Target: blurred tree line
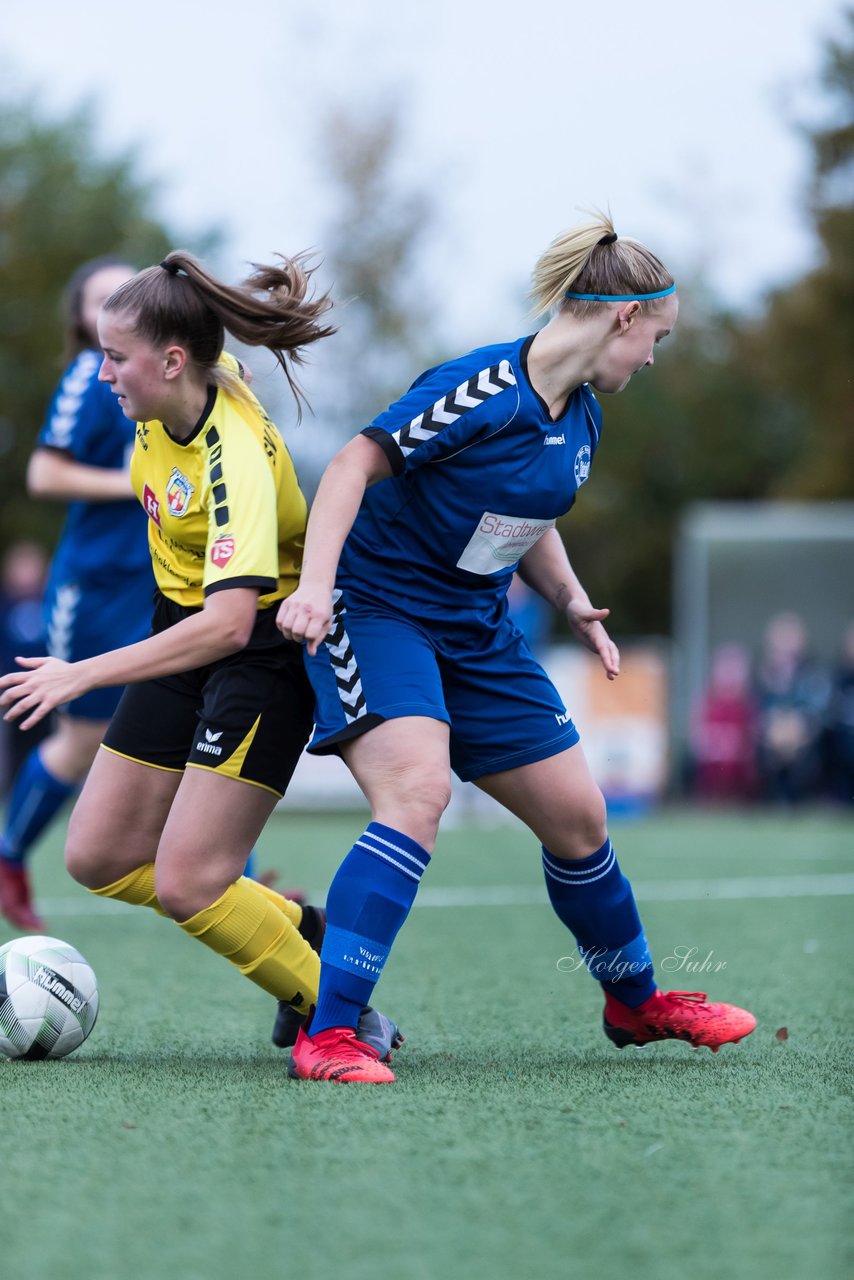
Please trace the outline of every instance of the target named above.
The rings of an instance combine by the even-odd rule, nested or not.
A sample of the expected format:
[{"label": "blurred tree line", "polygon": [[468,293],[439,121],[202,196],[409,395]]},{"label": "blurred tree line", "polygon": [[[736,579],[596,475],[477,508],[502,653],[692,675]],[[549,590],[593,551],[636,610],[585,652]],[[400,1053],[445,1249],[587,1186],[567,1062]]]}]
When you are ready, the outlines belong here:
[{"label": "blurred tree line", "polygon": [[845,34],[827,43],[820,83],[826,123],[802,131],[811,155],[811,182],[804,199],[819,245],[819,264],[802,278],[770,294],[757,317],[745,318],[707,303],[699,290],[681,289],[682,307],[672,345],[665,343],[656,358],[662,369],[654,378],[638,377],[625,395],[604,399],[605,427],[591,482],[561,530],[595,601],[611,608],[616,632],[661,633],[669,628],[673,536],[683,507],[694,501],[853,498],[854,494],[854,419],[851,393],[854,340],[854,10],[847,11]]},{"label": "blurred tree line", "polygon": [[[627,395],[606,399],[604,440],[590,483],[561,531],[595,602],[609,605],[617,634],[659,633],[669,629],[672,537],[684,506],[696,500],[851,498],[854,494],[854,434],[852,430],[850,364],[854,343],[854,9],[843,35],[827,43],[820,83],[826,118],[803,132],[811,157],[812,180],[804,201],[820,247],[817,267],[766,298],[758,314],[747,318],[711,302],[699,283],[681,288],[682,311],[673,345],[662,348],[660,376],[637,378]],[[60,124],[44,122],[33,108],[0,106],[0,532],[4,545],[21,536],[34,536],[51,546],[61,513],[25,498],[25,464],[59,371],[62,343],[59,292],[75,267],[84,259],[112,251],[142,264],[157,260],[175,241],[152,212],[155,192],[137,178],[134,157],[99,160],[90,113],[84,110]],[[403,183],[395,169],[405,143],[398,113],[391,107],[367,120],[332,112],[318,150],[332,190],[332,216],[317,236],[339,307],[340,333],[319,351],[315,419],[302,425],[309,493],[327,456],[407,386],[424,367],[460,351],[439,349],[438,320],[424,273],[423,246],[438,212],[427,189]],[[187,247],[209,253],[217,236],[205,230]]]},{"label": "blurred tree line", "polygon": [[[99,156],[93,108],[84,106],[60,122],[44,120],[33,103],[14,105],[0,102],[0,535],[3,547],[22,537],[32,538],[51,548],[65,512],[55,504],[29,501],[24,486],[26,464],[63,364],[64,331],[62,292],[73,271],[84,261],[112,253],[142,267],[160,259],[174,243],[168,229],[154,216],[155,190],[137,178],[134,154],[106,159]],[[196,239],[200,251],[216,243],[216,234],[210,230]]]}]

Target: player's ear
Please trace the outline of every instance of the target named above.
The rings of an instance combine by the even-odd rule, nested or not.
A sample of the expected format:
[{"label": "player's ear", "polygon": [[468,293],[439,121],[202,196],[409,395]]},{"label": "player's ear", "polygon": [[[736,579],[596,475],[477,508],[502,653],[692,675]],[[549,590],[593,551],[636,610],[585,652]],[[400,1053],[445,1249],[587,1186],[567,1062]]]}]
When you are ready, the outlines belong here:
[{"label": "player's ear", "polygon": [[617,320],[619,329],[621,333],[625,333],[631,326],[634,319],[641,310],[641,304],[636,299],[622,305],[617,312]]},{"label": "player's ear", "polygon": [[167,347],[163,353],[164,365],[164,374],[167,379],[173,379],[181,374],[187,366],[188,356],[186,349],[179,345],[174,344]]}]

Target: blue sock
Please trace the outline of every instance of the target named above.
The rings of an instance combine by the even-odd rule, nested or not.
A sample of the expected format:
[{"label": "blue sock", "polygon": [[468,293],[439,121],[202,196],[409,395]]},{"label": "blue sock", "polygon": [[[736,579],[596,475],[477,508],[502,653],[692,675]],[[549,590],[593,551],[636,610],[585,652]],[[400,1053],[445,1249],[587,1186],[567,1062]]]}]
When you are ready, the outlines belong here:
[{"label": "blue sock", "polygon": [[0,837],[0,855],[9,861],[23,865],[31,848],[68,798],[76,790],[76,784],[67,784],[54,777],[43,765],[38,746],[26,757],[16,776],[9,801],[3,833]]},{"label": "blue sock", "polygon": [[411,907],[430,856],[416,841],[396,830],[372,821],[344,860],[334,878],[327,897],[327,925],[321,952],[320,992],[310,1028],[311,1035],[332,1026],[357,1026],[361,1010],[368,1002],[394,940]]},{"label": "blue sock", "polygon": [[621,874],[610,840],[606,840],[602,847],[587,858],[576,861],[558,860],[543,847],[543,865],[549,897],[557,915],[573,934],[585,965],[604,990],[628,1006],[637,1007],[655,992],[653,965],[629,881]]}]

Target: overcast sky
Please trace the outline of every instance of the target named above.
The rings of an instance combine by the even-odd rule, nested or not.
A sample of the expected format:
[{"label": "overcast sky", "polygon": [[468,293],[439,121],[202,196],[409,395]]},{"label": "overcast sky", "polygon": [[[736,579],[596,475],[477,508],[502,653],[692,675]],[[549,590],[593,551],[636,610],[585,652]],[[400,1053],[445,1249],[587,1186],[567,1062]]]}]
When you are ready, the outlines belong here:
[{"label": "overcast sky", "polygon": [[793,122],[815,106],[814,86],[824,37],[840,27],[843,0],[719,0],[715,6],[683,0],[429,0],[242,0],[149,0],[133,7],[100,0],[72,6],[63,0],[6,6],[0,63],[7,94],[33,90],[54,116],[87,98],[99,101],[104,153],[138,147],[142,173],[160,183],[160,213],[181,230],[218,222],[228,233],[224,267],[237,277],[246,261],[321,243],[326,191],[313,160],[317,121],[333,102],[362,115],[392,93],[405,102],[411,146],[404,176],[430,186],[439,213],[433,251],[455,348],[510,336],[524,329],[520,297],[536,256],[558,231],[578,220],[577,206],[610,206],[618,229],[645,240],[676,272],[701,258],[712,284],[728,301],[750,306],[765,288],[792,277],[810,263],[813,245],[800,208],[809,157]]}]

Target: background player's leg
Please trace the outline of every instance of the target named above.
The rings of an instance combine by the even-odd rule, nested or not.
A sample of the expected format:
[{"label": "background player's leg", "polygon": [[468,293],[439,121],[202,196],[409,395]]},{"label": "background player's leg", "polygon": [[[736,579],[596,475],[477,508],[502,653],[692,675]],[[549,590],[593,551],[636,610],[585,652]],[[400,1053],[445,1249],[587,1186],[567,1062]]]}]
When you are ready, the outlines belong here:
[{"label": "background player's leg", "polygon": [[30,752],[16,775],[9,799],[0,844],[0,912],[19,927],[37,931],[45,927],[33,909],[26,863],[33,848],[88,771],[107,726],[107,721],[86,719],[59,714],[49,736]]}]

